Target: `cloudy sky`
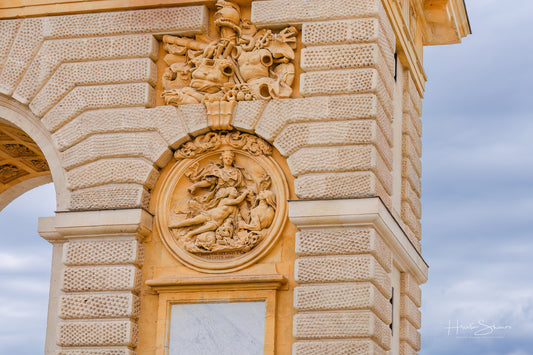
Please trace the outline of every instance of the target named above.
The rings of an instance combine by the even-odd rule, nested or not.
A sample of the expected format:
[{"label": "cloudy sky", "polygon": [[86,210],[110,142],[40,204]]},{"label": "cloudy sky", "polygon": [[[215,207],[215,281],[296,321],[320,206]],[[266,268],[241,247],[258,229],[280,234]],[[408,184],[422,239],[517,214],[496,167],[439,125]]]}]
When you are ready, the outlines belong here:
[{"label": "cloudy sky", "polygon": [[[533,89],[533,55],[531,23],[533,4],[530,0],[501,1],[491,0],[466,0],[473,33],[461,45],[426,48],[424,59],[428,76],[423,115],[424,128],[423,177],[423,254],[430,266],[430,280],[423,288],[423,355],[459,354],[508,355],[533,354],[533,190],[533,115],[531,110]],[[445,329],[460,325],[470,329]],[[502,327],[491,332],[487,326]]]},{"label": "cloudy sky", "polygon": [[[422,355],[460,354],[477,355],[533,355],[533,235],[533,113],[533,56],[531,22],[533,15],[533,1],[466,0],[474,34],[465,39],[462,45],[426,48],[424,60],[428,77],[424,106],[423,207],[423,254],[430,266],[430,280],[423,288],[423,302]],[[0,355],[30,355],[42,353],[46,318],[51,246],[37,235],[37,216],[52,216],[55,205],[53,186],[47,185],[34,190],[19,198],[0,213],[0,237],[4,242],[0,251],[0,340]]]}]

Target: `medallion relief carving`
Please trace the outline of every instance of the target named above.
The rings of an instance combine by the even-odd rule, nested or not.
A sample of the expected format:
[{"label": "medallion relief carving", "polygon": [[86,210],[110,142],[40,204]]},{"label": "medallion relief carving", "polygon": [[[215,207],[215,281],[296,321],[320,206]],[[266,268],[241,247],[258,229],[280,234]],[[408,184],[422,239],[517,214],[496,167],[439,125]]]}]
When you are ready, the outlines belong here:
[{"label": "medallion relief carving", "polygon": [[287,185],[281,169],[272,157],[272,148],[266,141],[251,135],[235,131],[208,132],[185,144],[174,153],[177,162],[165,181],[156,217],[164,242],[171,252],[186,264],[194,268],[213,272],[244,267],[261,255],[266,253],[280,233],[286,218]]},{"label": "medallion relief carving", "polygon": [[216,5],[217,10],[214,16],[214,22],[220,37],[215,39],[202,35],[195,38],[179,37],[168,35],[163,36],[163,47],[168,54],[163,59],[168,66],[162,77],[163,91],[162,96],[166,104],[175,105],[201,103],[206,105],[210,125],[213,129],[224,130],[232,129],[230,123],[233,109],[237,101],[266,100],[290,97],[295,74],[294,64],[297,29],[291,26],[276,33],[268,29],[258,30],[249,20],[241,19],[240,7],[231,1],[217,0]]}]

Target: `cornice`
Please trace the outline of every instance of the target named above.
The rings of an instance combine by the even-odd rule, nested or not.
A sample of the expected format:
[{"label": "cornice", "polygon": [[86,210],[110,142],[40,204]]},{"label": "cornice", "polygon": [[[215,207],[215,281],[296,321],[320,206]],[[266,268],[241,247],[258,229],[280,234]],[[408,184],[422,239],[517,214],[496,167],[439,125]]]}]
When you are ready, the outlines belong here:
[{"label": "cornice", "polygon": [[425,83],[427,80],[427,76],[424,70],[421,58],[419,56],[416,51],[414,42],[410,34],[402,14],[399,4],[396,0],[382,0],[383,4],[395,33],[400,50],[398,54],[403,63],[411,72],[414,82],[421,97],[422,97],[425,89]]}]

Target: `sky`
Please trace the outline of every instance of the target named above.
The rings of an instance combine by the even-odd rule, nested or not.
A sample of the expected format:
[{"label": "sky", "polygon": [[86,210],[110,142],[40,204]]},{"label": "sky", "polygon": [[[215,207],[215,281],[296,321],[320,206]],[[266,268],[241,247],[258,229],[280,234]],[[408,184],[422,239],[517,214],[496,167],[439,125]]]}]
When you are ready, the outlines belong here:
[{"label": "sky", "polygon": [[[533,126],[533,50],[531,37],[532,0],[466,0],[473,33],[461,45],[426,47],[424,59],[428,79],[424,102],[423,125],[423,255],[430,267],[428,283],[423,286],[422,326],[422,355],[533,355],[533,265]],[[0,251],[0,355],[30,355],[42,353],[44,344],[52,246],[37,235],[37,217],[54,215],[55,201],[53,185],[44,185],[21,196],[0,213],[0,238],[3,242]]]}]

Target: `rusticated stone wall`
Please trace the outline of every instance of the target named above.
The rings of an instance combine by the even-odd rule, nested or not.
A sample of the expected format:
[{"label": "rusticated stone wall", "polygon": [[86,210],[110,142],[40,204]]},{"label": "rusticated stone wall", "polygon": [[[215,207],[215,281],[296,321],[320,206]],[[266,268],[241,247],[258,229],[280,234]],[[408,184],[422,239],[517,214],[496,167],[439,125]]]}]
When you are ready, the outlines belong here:
[{"label": "rusticated stone wall", "polygon": [[[379,197],[391,220],[396,219],[395,239],[408,241],[399,248],[374,221],[346,226],[340,221],[310,228],[293,221],[301,231],[296,235],[294,277],[299,286],[294,289],[293,354],[349,353],[354,354],[384,354],[395,347],[389,324],[400,322],[399,354],[411,354],[420,349],[420,283],[425,281],[424,271],[415,277],[412,268],[396,262],[406,252],[424,268],[423,260],[416,257],[420,251],[421,99],[410,72],[395,60],[396,35],[380,0],[345,1],[267,0],[251,2],[251,21],[261,28],[279,28],[292,25],[300,30],[297,70],[299,89],[290,99],[239,102],[234,109],[231,126],[269,141],[285,159],[294,178],[294,193],[299,200],[357,199]],[[209,33],[209,9],[205,6],[191,6],[0,20],[0,90],[3,102],[17,102],[28,121],[39,129],[46,142],[45,158],[57,156],[50,167],[58,190],[69,192],[58,197],[58,211],[86,216],[87,211],[124,209],[149,210],[151,191],[156,187],[161,171],[173,160],[173,152],[187,141],[210,130],[205,105],[156,106],[156,88],[161,75],[157,65],[161,35],[191,36]],[[76,229],[60,224],[44,232],[53,243],[60,244],[56,273],[58,284],[51,302],[57,302],[56,330],[49,330],[48,353],[72,354],[136,354],[144,235],[137,227],[127,233],[75,222]],[[396,266],[402,272],[399,296],[400,320],[394,320],[391,314],[392,272]]]}]

